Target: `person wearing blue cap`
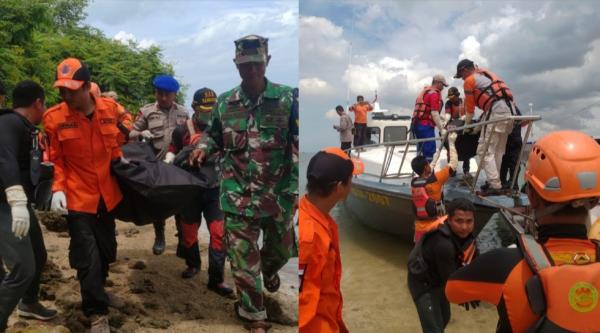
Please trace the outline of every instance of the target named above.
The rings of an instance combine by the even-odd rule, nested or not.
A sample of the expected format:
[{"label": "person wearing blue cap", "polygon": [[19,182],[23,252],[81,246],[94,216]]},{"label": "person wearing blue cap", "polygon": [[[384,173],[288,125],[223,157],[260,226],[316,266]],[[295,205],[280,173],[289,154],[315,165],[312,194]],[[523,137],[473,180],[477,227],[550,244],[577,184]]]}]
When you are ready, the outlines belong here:
[{"label": "person wearing blue cap", "polygon": [[[173,131],[177,126],[185,124],[189,113],[185,107],[175,102],[177,93],[180,86],[176,79],[169,75],[158,75],[153,79],[153,84],[155,91],[155,102],[147,104],[140,108],[132,129],[130,133],[130,140],[141,137],[148,141],[159,159],[164,159],[167,154]],[[155,239],[153,246],[153,253],[158,256],[164,252],[166,244],[164,232],[165,221],[154,221]]]}]

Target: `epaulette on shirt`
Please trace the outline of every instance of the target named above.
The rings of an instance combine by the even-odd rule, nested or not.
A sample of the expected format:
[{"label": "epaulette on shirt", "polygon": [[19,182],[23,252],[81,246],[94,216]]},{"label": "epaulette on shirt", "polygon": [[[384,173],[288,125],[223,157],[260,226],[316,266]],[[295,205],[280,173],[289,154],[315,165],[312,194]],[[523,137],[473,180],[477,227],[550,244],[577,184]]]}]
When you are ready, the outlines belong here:
[{"label": "epaulette on shirt", "polygon": [[139,113],[142,114],[147,110],[153,108],[155,104],[156,103],[149,103],[141,107]]}]

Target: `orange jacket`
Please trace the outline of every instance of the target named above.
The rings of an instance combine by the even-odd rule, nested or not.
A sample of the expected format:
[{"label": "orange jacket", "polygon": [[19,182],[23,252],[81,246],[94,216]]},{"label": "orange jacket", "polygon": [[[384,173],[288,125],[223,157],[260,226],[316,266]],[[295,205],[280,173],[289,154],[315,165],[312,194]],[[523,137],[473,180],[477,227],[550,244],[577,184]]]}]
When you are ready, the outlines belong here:
[{"label": "orange jacket", "polygon": [[[469,265],[462,268],[453,274],[448,280],[445,291],[447,297],[450,302],[459,304],[479,300],[485,301],[498,307],[499,317],[499,324],[497,332],[526,332],[540,317],[534,313],[529,303],[525,285],[534,274],[522,255],[520,249],[501,248],[486,253],[477,258]],[[596,259],[596,245],[589,240],[569,238],[550,238],[544,245],[556,265],[571,264],[575,253],[586,253],[592,260]],[[561,306],[556,303],[551,306]],[[567,303],[568,298],[562,300]]]},{"label": "orange jacket", "polygon": [[95,98],[96,107],[91,120],[81,113],[69,109],[66,103],[61,103],[47,110],[43,117],[43,124],[49,140],[49,160],[55,164],[53,191],[61,191],[65,192],[68,210],[89,213],[96,213],[101,196],[110,212],[121,200],[122,196],[115,177],[111,175],[110,168],[111,161],[118,158],[122,155],[117,139],[120,132],[116,125],[119,117],[117,104],[109,98]]},{"label": "orange jacket", "polygon": [[[450,177],[451,169],[448,165],[446,167],[436,172],[432,178],[432,182],[424,186],[429,197],[436,201],[441,201],[443,198],[443,187]],[[420,232],[426,232],[434,229],[438,227],[446,218],[446,216],[442,216],[434,219],[428,220],[415,220],[415,231]]]},{"label": "orange jacket", "polygon": [[511,90],[502,79],[492,72],[486,69],[480,68],[476,68],[475,72],[464,80],[465,104],[465,109],[466,113],[474,113],[475,106],[485,112],[490,110],[495,101],[502,99],[514,100]]},{"label": "orange jacket", "polygon": [[348,331],[342,319],[342,297],[340,288],[341,278],[341,261],[339,247],[338,229],[336,223],[328,214],[324,214],[308,200],[306,196],[299,201],[299,272],[301,279],[299,302],[299,333],[343,333]]},{"label": "orange jacket", "polygon": [[355,113],[355,123],[364,124],[368,123],[367,122],[367,113],[373,111],[373,107],[370,103],[364,102],[361,103],[357,103],[353,105],[349,108],[350,111]]},{"label": "orange jacket", "polygon": [[122,125],[119,126],[120,132],[118,137],[118,141],[119,145],[125,144],[128,140],[129,131],[131,131],[133,127],[133,118],[129,112],[120,104],[116,103],[119,116],[118,123]]}]

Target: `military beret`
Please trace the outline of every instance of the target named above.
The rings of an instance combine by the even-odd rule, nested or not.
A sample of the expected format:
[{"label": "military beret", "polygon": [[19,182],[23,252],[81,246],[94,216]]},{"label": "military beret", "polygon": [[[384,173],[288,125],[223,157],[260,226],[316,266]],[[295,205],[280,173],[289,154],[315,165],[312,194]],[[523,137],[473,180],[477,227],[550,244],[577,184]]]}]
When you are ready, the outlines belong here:
[{"label": "military beret", "polygon": [[155,89],[161,90],[169,92],[177,92],[179,89],[179,84],[172,76],[168,75],[159,75],[155,77],[153,81],[153,85]]}]

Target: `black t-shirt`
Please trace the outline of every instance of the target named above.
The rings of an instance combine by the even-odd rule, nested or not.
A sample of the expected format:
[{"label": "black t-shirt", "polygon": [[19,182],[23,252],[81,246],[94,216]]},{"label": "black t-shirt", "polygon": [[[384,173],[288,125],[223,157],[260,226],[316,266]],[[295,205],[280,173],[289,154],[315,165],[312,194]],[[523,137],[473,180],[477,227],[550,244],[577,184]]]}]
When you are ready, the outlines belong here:
[{"label": "black t-shirt", "polygon": [[29,201],[33,200],[34,187],[31,180],[30,169],[30,152],[32,148],[32,141],[35,137],[36,128],[24,117],[12,110],[4,109],[0,111],[0,202],[6,202],[5,189],[15,185],[22,185],[25,191]]},{"label": "black t-shirt", "polygon": [[423,294],[433,289],[441,288],[443,289],[450,275],[462,266],[459,257],[461,253],[474,239],[472,235],[465,239],[461,239],[449,230],[449,228],[445,223],[438,228],[443,230],[436,231],[431,236],[427,238],[423,244],[422,253],[429,270],[427,281],[421,281],[417,279],[409,273],[408,276],[408,281],[411,294],[414,298],[418,298]]}]

